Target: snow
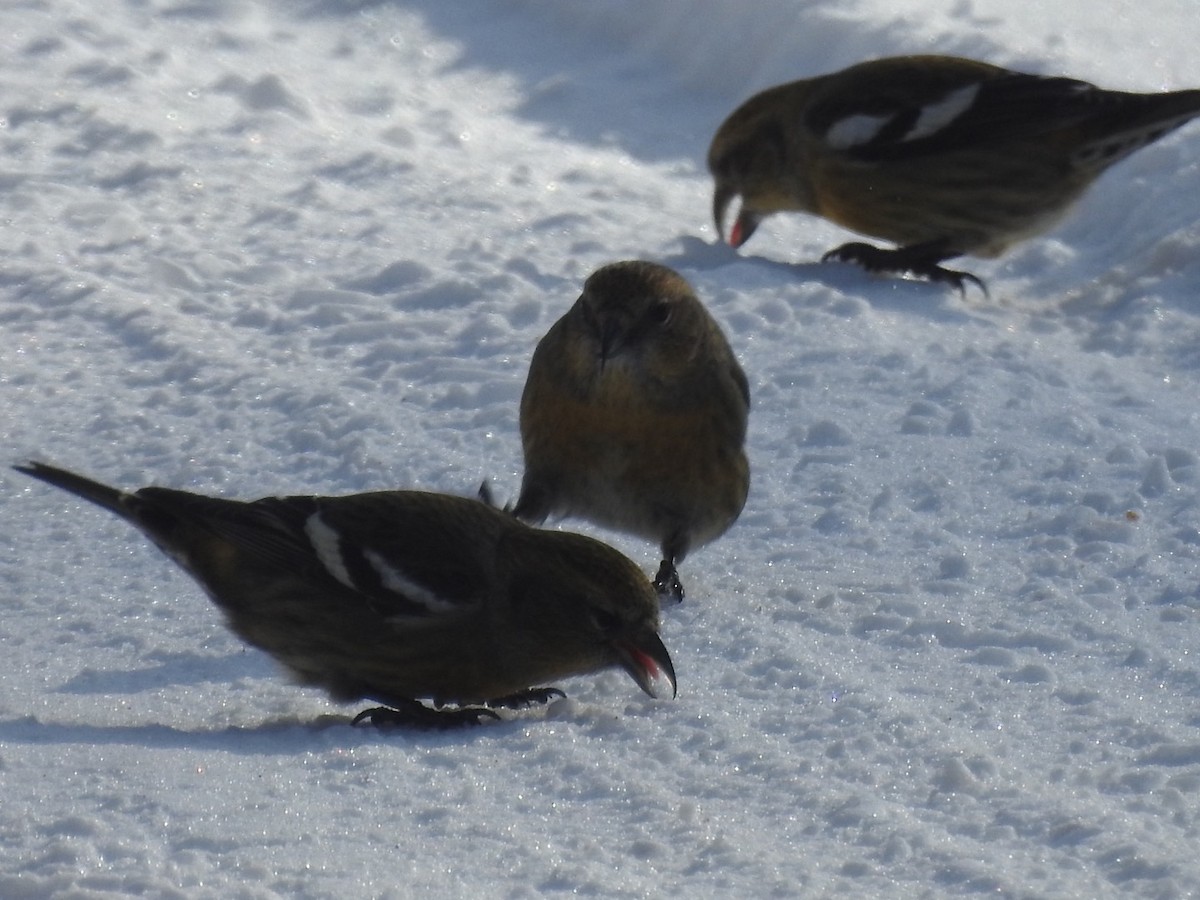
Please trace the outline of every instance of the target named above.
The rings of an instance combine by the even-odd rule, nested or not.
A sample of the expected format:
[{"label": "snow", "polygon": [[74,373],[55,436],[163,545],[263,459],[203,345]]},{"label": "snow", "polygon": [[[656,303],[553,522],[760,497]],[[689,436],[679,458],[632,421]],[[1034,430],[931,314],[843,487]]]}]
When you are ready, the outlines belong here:
[{"label": "snow", "polygon": [[[991,299],[812,262],[847,235],[811,217],[773,217],[740,253],[715,245],[704,156],[713,129],[740,100],[765,86],[889,53],[950,52],[1141,91],[1196,86],[1193,9],[1177,0],[851,0],[836,4],[778,0],[275,3],[23,0],[0,7],[0,330],[0,460],[44,459],[129,488],[154,483],[230,496],[415,487],[470,495],[486,476],[502,501],[520,486],[517,402],[532,348],[597,266],[622,258],[652,258],[684,273],[723,325],[751,380],[751,497],[737,526],[682,565],[688,601],[664,611],[663,634],[680,678],[677,700],[649,700],[621,672],[564,682],[568,699],[463,733],[382,733],[347,726],[353,709],[286,682],[269,658],[240,644],[193,583],[126,524],[9,470],[0,476],[0,635],[0,896],[8,897],[815,896],[1185,897],[1200,894],[1200,415],[1198,411],[1200,126],[1191,125],[1115,167],[1056,231],[969,267],[989,282]],[[571,520],[561,525],[603,537],[653,572],[656,547]]]}]

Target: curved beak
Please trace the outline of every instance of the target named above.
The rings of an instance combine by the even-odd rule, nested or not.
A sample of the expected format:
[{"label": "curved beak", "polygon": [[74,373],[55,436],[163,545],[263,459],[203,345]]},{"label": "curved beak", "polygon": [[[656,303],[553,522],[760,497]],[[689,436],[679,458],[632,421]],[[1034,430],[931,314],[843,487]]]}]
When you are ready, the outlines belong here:
[{"label": "curved beak", "polygon": [[677,690],[676,677],[672,661],[666,648],[657,633],[650,632],[637,640],[619,642],[616,646],[618,658],[623,668],[627,671],[642,690],[651,697],[656,699],[660,696],[656,689],[656,682],[665,681],[670,684],[672,699],[676,696]]},{"label": "curved beak", "polygon": [[753,234],[762,220],[762,215],[743,208],[739,213],[730,234],[729,242],[733,247],[738,248],[744,244]]},{"label": "curved beak", "polygon": [[609,362],[623,351],[628,340],[629,324],[618,310],[607,308],[597,311],[584,295],[581,300],[583,320],[591,338],[595,341],[596,359],[600,373],[603,373]]},{"label": "curved beak", "polygon": [[725,241],[724,221],[728,207],[734,198],[738,195],[738,191],[729,184],[718,181],[714,190],[713,201],[713,216],[716,229],[721,243]]},{"label": "curved beak", "polygon": [[625,342],[626,330],[623,323],[612,317],[603,322],[599,332],[599,354],[601,371],[603,371],[607,362],[622,349]]},{"label": "curved beak", "polygon": [[[742,206],[729,233],[728,243],[735,248],[742,246],[753,234],[764,216],[747,208],[743,197]],[[741,196],[740,191],[727,183],[718,182],[713,195],[713,215],[718,234],[723,243],[725,239],[724,224],[729,206],[735,197]]]}]

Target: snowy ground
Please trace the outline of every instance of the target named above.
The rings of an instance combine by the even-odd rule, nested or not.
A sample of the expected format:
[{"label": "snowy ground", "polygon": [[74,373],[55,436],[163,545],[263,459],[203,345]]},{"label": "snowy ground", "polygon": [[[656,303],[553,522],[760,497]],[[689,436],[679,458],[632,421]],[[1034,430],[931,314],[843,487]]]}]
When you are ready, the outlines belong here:
[{"label": "snowy ground", "polygon": [[[19,0],[0,7],[0,463],[39,457],[130,487],[152,482],[233,496],[414,487],[470,494],[486,475],[503,500],[520,485],[517,402],[532,347],[599,264],[639,256],[678,267],[723,324],[751,379],[751,497],[736,528],[683,565],[689,600],[665,612],[664,635],[680,675],[677,701],[650,701],[619,673],[567,682],[568,701],[461,734],[380,734],[344,724],[353,711],[285,683],[269,659],[229,636],[199,589],[124,524],[14,473],[0,474],[0,896],[11,897],[805,896],[1187,897],[1200,893],[1200,309],[1200,124],[1186,128],[1107,174],[1063,228],[975,271],[990,282],[992,300],[810,263],[846,234],[810,218],[771,219],[740,255],[713,243],[704,150],[718,121],[753,90],[876,55],[937,50],[1142,90],[1199,85],[1193,8],[1180,0],[848,0],[838,4],[784,0],[237,3],[219,0]],[[652,571],[656,547],[592,528]]]}]

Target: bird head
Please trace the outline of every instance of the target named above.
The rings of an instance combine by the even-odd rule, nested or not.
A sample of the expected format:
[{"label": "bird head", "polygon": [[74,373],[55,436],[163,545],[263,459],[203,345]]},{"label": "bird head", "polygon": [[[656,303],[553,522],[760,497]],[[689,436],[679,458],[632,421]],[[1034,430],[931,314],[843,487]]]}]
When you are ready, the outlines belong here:
[{"label": "bird head", "polygon": [[687,281],[670,268],[645,261],[624,261],[601,267],[587,279],[576,307],[601,375],[614,366],[619,366],[624,372],[636,371],[638,379],[670,380],[680,367],[689,364],[706,333],[708,316]]},{"label": "bird head", "polygon": [[729,207],[735,198],[740,198],[740,208],[728,235],[728,243],[738,248],[751,237],[764,217],[770,213],[789,207],[791,203],[783,195],[783,185],[787,180],[787,134],[779,117],[774,93],[765,92],[748,101],[732,113],[718,129],[710,146],[707,163],[714,180],[712,212],[719,239],[725,240],[725,223]]},{"label": "bird head", "polygon": [[643,691],[655,699],[664,693],[661,688],[669,685],[672,698],[676,692],[676,678],[672,660],[658,633],[659,611],[657,595],[647,576],[627,557],[600,541],[574,533],[542,530],[523,526],[509,537],[503,558],[537,562],[512,568],[509,577],[509,599],[516,618],[524,624],[529,643],[513,650],[522,654],[530,670],[537,670],[544,681],[616,667],[626,671]]}]

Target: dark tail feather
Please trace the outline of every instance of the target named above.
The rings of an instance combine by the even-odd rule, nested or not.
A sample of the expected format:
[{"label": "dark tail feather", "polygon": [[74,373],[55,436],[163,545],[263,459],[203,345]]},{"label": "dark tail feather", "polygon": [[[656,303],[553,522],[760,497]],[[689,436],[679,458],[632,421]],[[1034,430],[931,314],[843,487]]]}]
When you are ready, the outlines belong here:
[{"label": "dark tail feather", "polygon": [[1150,104],[1150,111],[1160,117],[1172,118],[1177,117],[1184,121],[1189,117],[1200,115],[1200,89],[1191,89],[1169,92],[1158,95],[1150,95],[1162,99],[1156,104]]},{"label": "dark tail feather", "polygon": [[1084,126],[1087,137],[1072,158],[1073,164],[1083,169],[1102,170],[1163,137],[1200,115],[1200,88],[1156,94],[1109,92],[1104,95],[1114,100],[1109,111],[1095,116]]},{"label": "dark tail feather", "polygon": [[26,464],[13,466],[14,469],[88,500],[125,518],[130,518],[130,511],[123,505],[122,499],[129,495],[119,490],[66,470],[35,461]]}]

